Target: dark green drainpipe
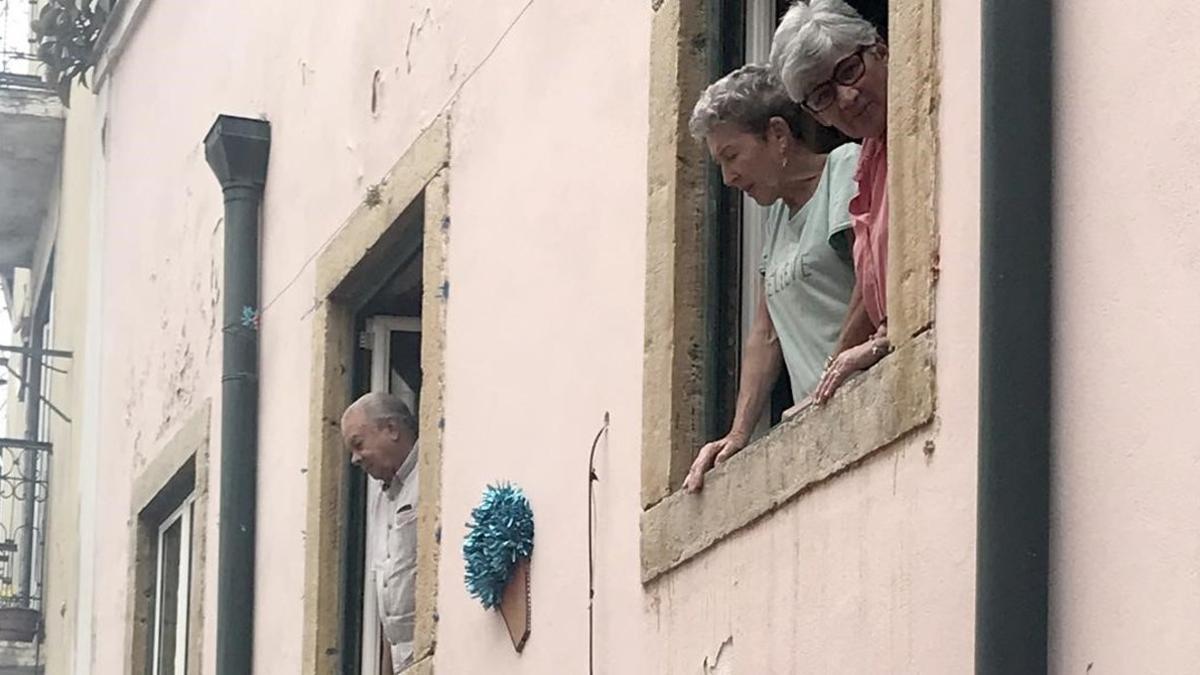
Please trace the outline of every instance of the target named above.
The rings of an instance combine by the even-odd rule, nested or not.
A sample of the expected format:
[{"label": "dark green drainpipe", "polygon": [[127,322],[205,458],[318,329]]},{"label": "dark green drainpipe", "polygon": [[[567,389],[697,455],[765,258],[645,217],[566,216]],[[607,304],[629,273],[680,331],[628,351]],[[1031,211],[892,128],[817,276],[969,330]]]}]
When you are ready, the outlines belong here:
[{"label": "dark green drainpipe", "polygon": [[224,197],[224,288],[221,417],[219,535],[216,664],[217,675],[248,675],[252,672],[254,607],[256,491],[258,453],[259,287],[259,220],[270,146],[270,125],[267,121],[219,115],[204,140],[206,158],[221,185]]},{"label": "dark green drainpipe", "polygon": [[1035,675],[1047,671],[1052,418],[1052,269],[1054,232],[1053,187],[1054,2],[1045,0],[984,0],[983,9],[980,369],[975,671],[980,675]]}]

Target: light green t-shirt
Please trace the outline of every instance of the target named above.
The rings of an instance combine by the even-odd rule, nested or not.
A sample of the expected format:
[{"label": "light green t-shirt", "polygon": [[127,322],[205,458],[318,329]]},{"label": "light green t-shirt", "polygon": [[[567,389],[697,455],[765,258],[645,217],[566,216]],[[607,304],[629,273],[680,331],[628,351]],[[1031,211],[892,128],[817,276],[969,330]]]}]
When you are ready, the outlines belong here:
[{"label": "light green t-shirt", "polygon": [[859,145],[848,143],[830,152],[815,194],[801,209],[789,218],[787,206],[781,200],[771,206],[766,218],[762,268],[768,310],[779,338],[795,401],[803,399],[818,383],[827,358],[835,348],[840,329],[845,318],[855,278],[851,253],[852,235],[848,205],[856,190],[854,177],[860,150]]}]

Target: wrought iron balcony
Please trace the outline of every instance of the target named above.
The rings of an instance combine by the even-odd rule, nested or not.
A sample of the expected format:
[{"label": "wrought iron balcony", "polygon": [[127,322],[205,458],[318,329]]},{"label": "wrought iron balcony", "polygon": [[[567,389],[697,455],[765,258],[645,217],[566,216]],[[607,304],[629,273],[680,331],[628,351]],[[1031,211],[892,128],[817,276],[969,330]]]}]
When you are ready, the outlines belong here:
[{"label": "wrought iron balcony", "polygon": [[47,511],[48,479],[51,444],[42,442],[0,437],[0,640],[32,641],[40,631],[44,581],[45,528]]}]

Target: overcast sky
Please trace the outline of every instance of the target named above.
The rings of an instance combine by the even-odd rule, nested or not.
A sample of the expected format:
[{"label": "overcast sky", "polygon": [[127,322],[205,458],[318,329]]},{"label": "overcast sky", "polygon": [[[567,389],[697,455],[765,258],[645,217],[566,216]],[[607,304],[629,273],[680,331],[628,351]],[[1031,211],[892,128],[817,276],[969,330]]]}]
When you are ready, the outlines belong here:
[{"label": "overcast sky", "polygon": [[[15,52],[27,53],[31,50],[28,41],[31,21],[29,1],[21,0],[0,0],[0,52]],[[0,53],[0,70],[11,73],[28,74],[32,72],[31,64],[28,60],[14,57],[10,54]]]},{"label": "overcast sky", "polygon": [[[28,42],[30,19],[30,3],[20,0],[0,0],[0,52],[15,51],[26,52],[30,49]],[[11,322],[5,300],[0,292],[0,344],[9,345],[13,344]],[[12,73],[26,74],[31,72],[30,64],[27,60],[14,58],[9,54],[0,54],[0,70]],[[6,386],[0,385],[0,406],[9,398]],[[0,412],[0,437],[7,431],[2,412]],[[12,380],[6,369],[0,368],[0,380]]]}]

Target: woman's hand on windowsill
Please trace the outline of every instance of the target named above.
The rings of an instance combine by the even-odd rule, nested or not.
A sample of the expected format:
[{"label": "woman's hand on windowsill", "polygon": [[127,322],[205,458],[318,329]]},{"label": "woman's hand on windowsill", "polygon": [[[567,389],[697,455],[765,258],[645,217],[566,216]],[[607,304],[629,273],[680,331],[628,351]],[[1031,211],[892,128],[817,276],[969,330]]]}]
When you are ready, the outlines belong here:
[{"label": "woman's hand on windowsill", "polygon": [[700,450],[692,464],[684,482],[684,488],[689,492],[697,492],[702,489],[704,480],[704,473],[716,464],[724,461],[744,448],[748,441],[747,437],[736,432],[732,432],[725,437],[705,444]]},{"label": "woman's hand on windowsill", "polygon": [[849,377],[860,371],[868,369],[884,357],[892,349],[886,336],[873,338],[861,344],[843,351],[831,358],[821,379],[811,396],[814,403],[821,404],[828,400]]}]

